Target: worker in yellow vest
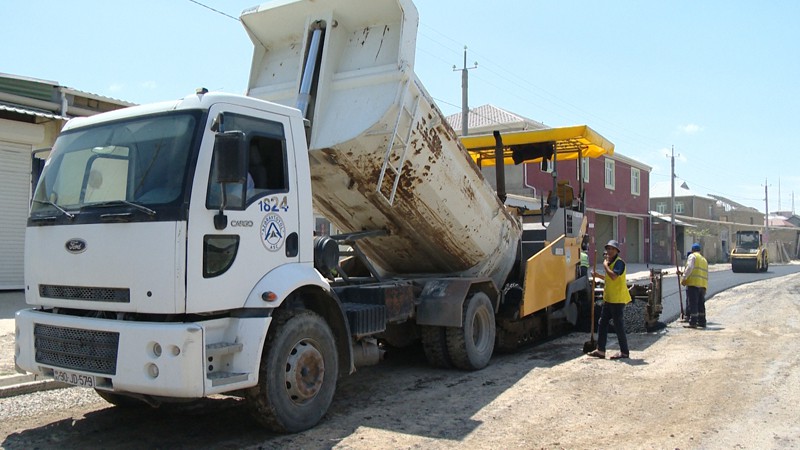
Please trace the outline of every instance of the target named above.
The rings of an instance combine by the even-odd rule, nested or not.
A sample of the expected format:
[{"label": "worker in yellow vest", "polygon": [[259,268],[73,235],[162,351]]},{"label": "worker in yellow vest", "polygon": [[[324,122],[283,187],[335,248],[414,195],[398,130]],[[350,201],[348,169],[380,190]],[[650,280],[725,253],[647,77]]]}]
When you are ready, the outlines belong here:
[{"label": "worker in yellow vest", "polygon": [[625,329],[623,312],[625,307],[631,300],[626,281],[626,263],[619,257],[620,245],[616,240],[610,240],[605,247],[606,255],[603,264],[605,271],[605,275],[593,272],[594,277],[603,278],[605,282],[604,287],[603,302],[599,321],[597,349],[587,355],[599,358],[605,358],[605,354],[609,323],[613,319],[620,348],[620,352],[612,356],[611,359],[624,359],[629,358],[629,351]]},{"label": "worker in yellow vest", "polygon": [[580,256],[580,276],[587,276],[589,267],[588,244],[584,242],[581,247]]},{"label": "worker in yellow vest", "polygon": [[580,256],[579,273],[579,277],[586,277],[585,292],[586,297],[588,301],[593,301],[592,283],[588,277],[589,273],[589,265],[588,246],[588,242],[583,242],[581,246]]},{"label": "worker in yellow vest", "polygon": [[708,285],[708,265],[707,261],[700,252],[701,248],[700,243],[694,243],[691,248],[692,252],[687,259],[686,267],[683,272],[683,276],[681,284],[687,287],[687,298],[689,317],[689,323],[688,328],[706,328],[705,296]]}]

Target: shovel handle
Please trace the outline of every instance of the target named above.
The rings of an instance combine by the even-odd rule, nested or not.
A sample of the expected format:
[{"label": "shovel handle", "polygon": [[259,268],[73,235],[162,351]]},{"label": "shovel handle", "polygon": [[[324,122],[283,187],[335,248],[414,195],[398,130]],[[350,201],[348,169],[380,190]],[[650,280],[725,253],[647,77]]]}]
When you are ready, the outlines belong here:
[{"label": "shovel handle", "polygon": [[595,292],[596,284],[595,280],[596,266],[596,248],[593,253],[592,264],[591,284],[590,303],[590,318],[591,322],[590,327],[591,340],[594,341],[595,314]]}]

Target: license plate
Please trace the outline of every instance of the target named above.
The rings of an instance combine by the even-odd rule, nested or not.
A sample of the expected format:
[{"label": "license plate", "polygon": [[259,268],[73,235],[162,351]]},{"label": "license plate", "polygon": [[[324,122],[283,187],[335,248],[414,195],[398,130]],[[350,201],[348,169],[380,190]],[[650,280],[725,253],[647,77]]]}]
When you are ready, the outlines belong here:
[{"label": "license plate", "polygon": [[53,378],[57,381],[77,386],[95,388],[95,377],[93,376],[85,375],[72,372],[53,369]]}]

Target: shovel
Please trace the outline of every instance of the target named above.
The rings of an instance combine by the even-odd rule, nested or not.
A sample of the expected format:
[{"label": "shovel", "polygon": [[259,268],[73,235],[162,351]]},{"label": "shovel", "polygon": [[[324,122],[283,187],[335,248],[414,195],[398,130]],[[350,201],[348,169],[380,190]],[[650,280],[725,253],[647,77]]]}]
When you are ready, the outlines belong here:
[{"label": "shovel", "polygon": [[596,343],[594,335],[595,319],[595,310],[596,306],[595,301],[595,279],[594,275],[596,266],[596,251],[594,254],[592,272],[591,276],[590,313],[590,340],[585,342],[583,346],[583,353],[585,354],[590,352],[596,349]]}]

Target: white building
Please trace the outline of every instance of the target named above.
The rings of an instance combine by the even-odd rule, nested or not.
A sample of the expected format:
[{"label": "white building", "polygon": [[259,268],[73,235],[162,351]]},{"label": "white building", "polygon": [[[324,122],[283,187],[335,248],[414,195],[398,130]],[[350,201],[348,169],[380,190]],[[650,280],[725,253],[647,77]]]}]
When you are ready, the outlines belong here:
[{"label": "white building", "polygon": [[31,161],[36,150],[51,147],[63,125],[70,117],[87,116],[132,105],[133,104],[71,89],[54,82],[0,73],[0,212],[0,290],[24,289],[23,275],[24,237],[31,190]]}]

